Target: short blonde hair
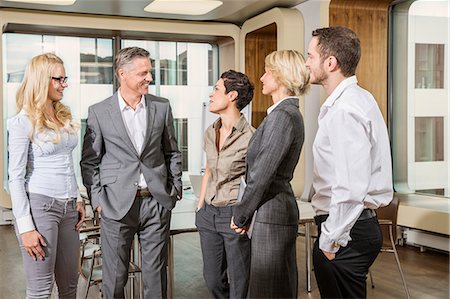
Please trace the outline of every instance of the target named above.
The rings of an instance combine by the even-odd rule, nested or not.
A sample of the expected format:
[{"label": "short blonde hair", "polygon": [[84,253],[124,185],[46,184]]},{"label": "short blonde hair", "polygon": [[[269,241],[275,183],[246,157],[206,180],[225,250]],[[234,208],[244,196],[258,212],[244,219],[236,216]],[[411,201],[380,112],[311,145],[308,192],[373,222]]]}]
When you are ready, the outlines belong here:
[{"label": "short blonde hair", "polygon": [[297,50],[278,50],[280,51],[275,51],[266,56],[265,61],[265,66],[272,74],[277,82],[286,88],[289,95],[301,96],[309,90],[309,72],[306,67],[304,57]]},{"label": "short blonde hair", "polygon": [[60,143],[60,131],[63,126],[61,124],[68,127],[70,133],[75,133],[80,126],[72,121],[72,115],[68,107],[58,101],[52,103],[55,111],[56,122],[49,118],[45,111],[48,99],[49,85],[52,78],[52,74],[58,64],[63,66],[63,62],[59,57],[52,53],[45,53],[32,58],[31,62],[27,66],[25,72],[24,77],[16,95],[16,102],[18,111],[25,109],[32,124],[33,132],[42,132],[48,130],[53,130],[56,135],[53,143]]}]

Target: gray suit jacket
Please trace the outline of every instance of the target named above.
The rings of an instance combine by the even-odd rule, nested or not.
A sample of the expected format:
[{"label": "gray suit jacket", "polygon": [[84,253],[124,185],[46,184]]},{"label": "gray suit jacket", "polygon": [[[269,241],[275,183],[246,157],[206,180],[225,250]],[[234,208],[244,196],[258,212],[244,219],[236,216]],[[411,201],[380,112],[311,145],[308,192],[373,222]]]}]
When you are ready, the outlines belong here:
[{"label": "gray suit jacket", "polygon": [[246,177],[247,185],[241,202],[235,206],[233,214],[235,223],[238,227],[242,227],[250,221],[254,211],[258,209],[256,220],[258,222],[286,225],[298,225],[299,213],[290,182],[293,177],[294,170],[298,162],[304,139],[304,131],[303,120],[299,110],[298,98],[288,98],[282,102],[263,120],[250,141],[247,153],[247,170]]},{"label": "gray suit jacket", "polygon": [[138,154],[126,130],[119,106],[117,92],[112,97],[89,107],[86,133],[84,137],[81,165],[83,183],[90,194],[93,207],[100,205],[105,216],[112,219],[119,220],[124,217],[131,207],[136,195],[140,173],[142,172],[149,189],[154,197],[161,205],[170,210],[174,207],[178,197],[181,198],[182,193],[181,172],[181,157],[175,136],[171,108],[168,100],[151,95],[145,96],[148,117],[147,122],[148,127],[144,141],[142,153]]}]

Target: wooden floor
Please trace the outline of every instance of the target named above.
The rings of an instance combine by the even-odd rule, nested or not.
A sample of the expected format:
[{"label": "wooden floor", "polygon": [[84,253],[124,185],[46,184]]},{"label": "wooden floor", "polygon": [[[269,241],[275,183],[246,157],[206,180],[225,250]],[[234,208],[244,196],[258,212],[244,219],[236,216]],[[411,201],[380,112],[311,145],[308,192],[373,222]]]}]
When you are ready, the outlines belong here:
[{"label": "wooden floor", "polygon": [[[421,299],[449,299],[449,257],[448,253],[437,252],[429,250],[421,253],[418,248],[410,246],[398,246],[399,256],[412,298]],[[175,267],[175,279],[174,298],[211,298],[205,286],[202,274],[202,264],[198,234],[193,232],[181,235],[176,235],[174,243]],[[9,226],[0,226],[0,299],[25,298],[25,281],[21,258],[13,228]],[[376,287],[372,290],[368,284],[368,298],[375,299],[406,298],[395,260],[394,255],[389,253],[381,253],[372,268],[373,275]],[[312,293],[307,293],[305,289],[305,268],[304,237],[299,237],[297,243],[299,278],[299,298],[320,299],[314,278],[312,278]],[[78,298],[82,298],[85,288],[85,283],[80,277]],[[99,298],[98,289],[94,285],[90,292],[89,298]]]}]

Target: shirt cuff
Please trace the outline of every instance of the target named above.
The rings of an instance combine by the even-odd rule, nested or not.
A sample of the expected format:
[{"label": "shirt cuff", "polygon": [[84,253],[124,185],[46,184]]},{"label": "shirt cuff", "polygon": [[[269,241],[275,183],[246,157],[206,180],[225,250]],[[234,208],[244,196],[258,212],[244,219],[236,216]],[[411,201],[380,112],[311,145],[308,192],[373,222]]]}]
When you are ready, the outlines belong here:
[{"label": "shirt cuff", "polygon": [[21,234],[34,230],[35,230],[35,228],[32,217],[31,215],[27,215],[20,218],[16,219],[17,228],[20,235]]},{"label": "shirt cuff", "polygon": [[323,234],[321,234],[319,241],[319,248],[324,251],[332,253],[336,253],[339,250],[340,246],[337,242],[332,240],[328,238]]}]

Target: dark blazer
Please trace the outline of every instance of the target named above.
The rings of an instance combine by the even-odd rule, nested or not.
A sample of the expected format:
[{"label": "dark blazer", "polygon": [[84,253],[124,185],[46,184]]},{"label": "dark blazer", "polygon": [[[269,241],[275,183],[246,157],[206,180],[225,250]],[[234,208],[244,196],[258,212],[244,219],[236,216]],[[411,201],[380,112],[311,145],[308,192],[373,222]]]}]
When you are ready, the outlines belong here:
[{"label": "dark blazer", "polygon": [[303,120],[299,110],[299,103],[297,98],[288,98],[282,102],[263,120],[250,141],[247,156],[247,172],[246,177],[247,185],[242,200],[234,209],[234,222],[238,227],[242,227],[250,221],[254,211],[258,209],[256,222],[260,222],[285,225],[298,225],[299,213],[290,182],[293,177],[294,170],[298,162],[304,139],[304,131]]},{"label": "dark blazer", "polygon": [[84,137],[81,165],[83,183],[91,196],[92,203],[94,208],[100,205],[105,216],[115,220],[123,218],[132,206],[137,190],[140,174],[142,172],[149,189],[153,196],[161,205],[170,210],[174,207],[178,197],[181,198],[182,193],[181,170],[181,154],[178,149],[174,131],[173,118],[169,100],[151,95],[145,95],[147,114],[147,130],[143,146],[142,153],[138,154],[126,130],[119,106],[117,92],[109,98],[89,107],[86,133]]}]

